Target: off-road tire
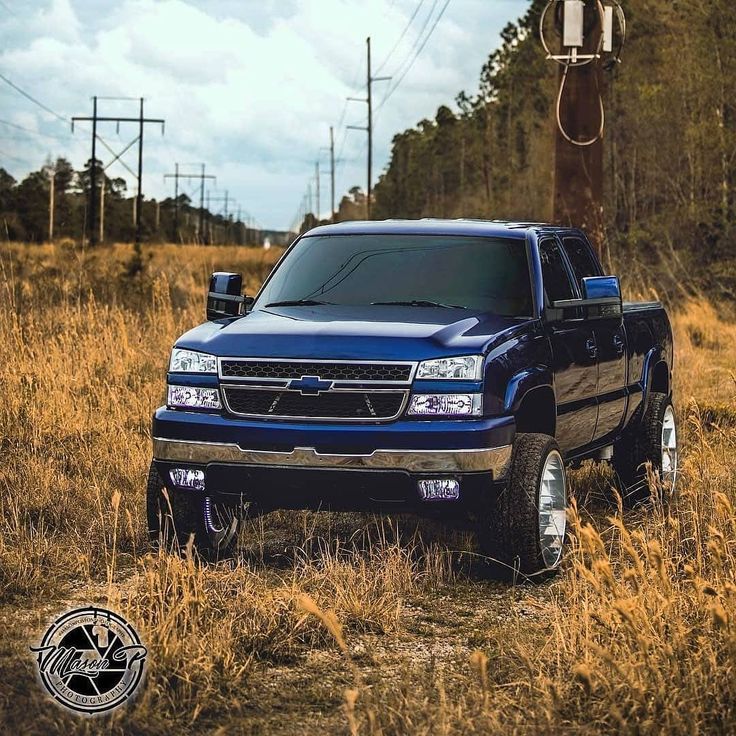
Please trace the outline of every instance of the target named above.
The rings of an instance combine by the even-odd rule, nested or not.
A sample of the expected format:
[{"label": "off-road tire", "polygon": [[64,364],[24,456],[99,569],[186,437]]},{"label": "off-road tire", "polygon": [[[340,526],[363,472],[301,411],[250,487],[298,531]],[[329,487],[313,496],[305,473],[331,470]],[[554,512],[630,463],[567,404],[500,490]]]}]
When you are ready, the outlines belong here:
[{"label": "off-road tire", "polygon": [[[667,408],[672,406],[671,398],[667,394],[654,392],[650,396],[646,411],[641,419],[634,418],[628,431],[614,446],[613,465],[624,506],[631,507],[651,499],[651,493],[648,481],[646,464],[650,462],[654,473],[662,473],[662,433],[664,416]],[[670,500],[668,495],[664,500]]]},{"label": "off-road tire", "polygon": [[147,483],[147,517],[149,540],[152,548],[181,553],[185,551],[191,540],[193,548],[201,558],[210,561],[226,558],[233,555],[236,546],[241,519],[237,514],[220,530],[215,530],[207,523],[206,510],[206,498],[201,492],[181,490],[168,491],[161,479],[154,463],[151,463]]},{"label": "off-road tire", "polygon": [[[554,573],[559,565],[559,560],[551,568],[546,564],[542,555],[539,527],[539,498],[542,473],[549,455],[554,452],[561,456],[556,440],[550,435],[531,433],[518,434],[514,443],[508,482],[490,503],[480,522],[478,539],[482,553],[487,557],[486,570],[493,578],[505,580],[542,580]],[[562,463],[563,478],[566,484],[565,468]]]}]

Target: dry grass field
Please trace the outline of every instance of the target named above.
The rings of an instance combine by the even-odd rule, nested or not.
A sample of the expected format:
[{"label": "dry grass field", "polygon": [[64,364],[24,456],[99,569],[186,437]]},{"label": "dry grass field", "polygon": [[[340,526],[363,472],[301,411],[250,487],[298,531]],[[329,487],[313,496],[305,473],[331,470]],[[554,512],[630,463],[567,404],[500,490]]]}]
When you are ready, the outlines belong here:
[{"label": "dry grass field", "polygon": [[[144,483],[150,456],[150,414],[162,401],[169,348],[178,334],[203,320],[206,279],[211,269],[244,270],[251,294],[278,256],[277,250],[165,246],[144,254],[144,269],[136,273],[127,245],[86,253],[69,245],[0,248],[0,733],[221,733],[460,734],[553,733],[708,734],[736,732],[736,325],[704,300],[692,300],[673,312],[677,351],[676,394],[683,454],[679,497],[676,503],[621,513],[603,470],[585,466],[573,475],[575,495],[569,551],[560,576],[543,585],[510,587],[484,580],[467,536],[408,518],[376,518],[369,515],[277,513],[259,520],[243,533],[237,560],[204,568],[191,560],[150,555],[145,544]],[[85,603],[105,604],[129,617],[150,649],[147,675],[133,702],[106,716],[82,719],[57,707],[37,685],[30,647],[58,613]]]}]

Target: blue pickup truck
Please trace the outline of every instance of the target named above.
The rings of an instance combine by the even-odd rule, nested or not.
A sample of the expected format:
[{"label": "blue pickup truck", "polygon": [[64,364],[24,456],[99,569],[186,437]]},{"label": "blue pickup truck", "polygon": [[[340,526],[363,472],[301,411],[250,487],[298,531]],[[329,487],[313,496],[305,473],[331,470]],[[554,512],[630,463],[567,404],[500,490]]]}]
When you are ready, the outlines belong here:
[{"label": "blue pickup truck", "polygon": [[318,227],[301,236],[285,253],[255,298],[243,296],[240,274],[213,273],[207,300],[207,322],[184,334],[173,347],[167,379],[167,403],[153,415],[153,457],[147,487],[147,515],[152,542],[181,546],[191,540],[203,557],[219,557],[232,551],[243,518],[277,509],[371,510],[425,514],[474,528],[481,550],[500,568],[529,576],[546,574],[559,566],[565,541],[567,494],[566,467],[586,459],[612,461],[626,502],[638,502],[650,494],[648,478],[659,477],[659,487],[673,492],[677,473],[677,439],[672,397],[673,344],[669,318],[660,303],[623,303],[618,278],[605,275],[594,251],[581,230],[526,223],[429,219],[418,221],[351,222]]}]

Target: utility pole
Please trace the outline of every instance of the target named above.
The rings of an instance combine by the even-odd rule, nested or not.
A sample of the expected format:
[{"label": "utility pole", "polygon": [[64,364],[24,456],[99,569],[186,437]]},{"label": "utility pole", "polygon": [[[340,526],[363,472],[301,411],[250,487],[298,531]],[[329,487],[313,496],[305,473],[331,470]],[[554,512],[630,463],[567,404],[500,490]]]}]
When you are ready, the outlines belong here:
[{"label": "utility pole", "polygon": [[[161,119],[145,118],[143,113],[144,109],[144,98],[138,98],[140,107],[140,113],[138,117],[111,117],[98,115],[98,100],[130,100],[134,98],[114,98],[93,96],[93,116],[76,116],[72,118],[72,132],[76,121],[92,122],[92,164],[90,178],[89,224],[90,242],[93,246],[97,239],[96,217],[97,197],[96,144],[98,139],[112,152],[115,157],[103,170],[116,161],[120,160],[122,155],[137,142],[138,146],[138,161],[137,174],[133,172],[121,161],[137,180],[137,195],[134,201],[134,220],[136,232],[136,245],[140,245],[142,233],[141,225],[142,205],[143,137],[144,125],[152,123],[161,125],[162,135],[164,131],[165,121]],[[138,136],[120,152],[116,154],[110,147],[97,133],[97,125],[102,122],[129,123],[137,123],[139,127]]]},{"label": "utility pole", "polygon": [[319,159],[315,163],[315,170],[316,192],[316,221],[319,225],[320,217],[320,212],[321,208],[320,201],[320,178]]},{"label": "utility pole", "polygon": [[331,222],[335,222],[335,169],[334,146],[334,131],[333,126],[330,126],[330,155],[331,177],[331,214],[330,218]]},{"label": "utility pole", "polygon": [[[591,145],[581,146],[568,142],[557,126],[555,137],[554,222],[583,228],[594,236],[595,242],[600,242],[603,212],[603,138],[599,137]],[[601,113],[599,95],[603,95],[606,82],[599,64],[589,64],[570,71],[566,79],[565,101],[560,110],[560,119],[564,129],[582,138],[593,135],[600,123]],[[562,84],[564,71],[561,67],[558,76],[558,83]],[[587,50],[593,38],[591,33],[583,49]]]},{"label": "utility pole", "polygon": [[105,177],[103,173],[100,190],[100,207],[99,230],[99,242],[102,243],[104,242],[104,213],[105,188]]},{"label": "utility pole", "polygon": [[179,241],[179,203],[178,199],[179,179],[179,163],[175,163],[175,174],[165,174],[163,179],[173,178],[175,183],[174,204],[173,240],[175,243]]},{"label": "utility pole", "polygon": [[[97,96],[93,96],[92,138],[91,167],[90,192],[90,217],[89,221],[90,245],[95,246],[96,194],[96,155],[97,123]],[[74,120],[72,120],[72,127],[74,124]]]},{"label": "utility pole", "polygon": [[143,113],[144,107],[144,98],[140,97],[140,104],[139,128],[138,147],[139,151],[138,160],[138,178],[137,201],[137,210],[135,234],[135,241],[138,246],[141,242],[141,222],[143,205],[142,184],[143,141],[144,129],[144,117]]},{"label": "utility pole", "polygon": [[605,125],[605,85],[604,70],[612,70],[619,63],[626,38],[626,19],[620,0],[568,0],[561,4],[556,0],[549,0],[541,12],[539,27],[540,40],[548,59],[559,65],[556,115],[553,222],[581,227],[592,234],[600,252],[604,239],[603,214],[603,141]]},{"label": "utility pole", "polygon": [[55,169],[50,169],[50,183],[49,206],[49,215],[48,236],[49,242],[53,242],[54,232],[54,219],[55,197]]},{"label": "utility pole", "polygon": [[[165,179],[173,178],[175,183],[175,204],[174,217],[175,241],[178,240],[179,214],[179,203],[178,199],[179,189],[179,180],[183,179],[190,181],[194,179],[200,181],[200,202],[198,223],[198,236],[201,242],[204,243],[205,181],[208,180],[216,181],[216,176],[206,174],[206,167],[204,163],[200,164],[201,170],[200,174],[184,174],[180,172],[180,163],[175,163],[175,173],[163,175]],[[195,165],[193,164],[184,164],[187,165]]]},{"label": "utility pole", "polygon": [[[209,190],[206,195],[207,209],[208,215],[207,219],[208,227],[208,234],[211,234],[211,216],[212,214],[210,208],[212,202],[224,202],[224,216],[227,220],[228,209],[229,195],[226,189],[223,197],[211,197]],[[221,215],[218,211],[217,216]]]},{"label": "utility pole", "polygon": [[367,219],[371,219],[372,183],[372,154],[373,132],[373,117],[372,86],[374,82],[391,80],[390,76],[373,77],[371,63],[371,38],[367,37],[366,41],[367,49],[367,94],[366,98],[355,98],[349,97],[348,100],[364,102],[367,103],[367,126],[347,126],[348,129],[362,130],[367,133],[367,198]]}]

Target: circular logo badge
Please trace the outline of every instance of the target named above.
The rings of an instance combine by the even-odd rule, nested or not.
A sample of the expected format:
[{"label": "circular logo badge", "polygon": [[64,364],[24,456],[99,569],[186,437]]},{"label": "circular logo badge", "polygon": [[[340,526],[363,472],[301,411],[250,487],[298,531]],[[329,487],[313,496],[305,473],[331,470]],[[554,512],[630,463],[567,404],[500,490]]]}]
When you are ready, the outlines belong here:
[{"label": "circular logo badge", "polygon": [[45,634],[39,646],[30,648],[35,653],[40,678],[48,692],[63,705],[78,712],[95,713],[110,710],[124,703],[134,692],[142,678],[147,652],[134,629],[119,615],[107,610],[98,608],[83,608],[68,612],[55,621]]}]

